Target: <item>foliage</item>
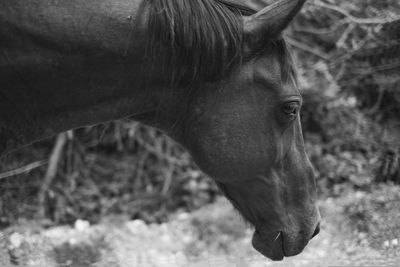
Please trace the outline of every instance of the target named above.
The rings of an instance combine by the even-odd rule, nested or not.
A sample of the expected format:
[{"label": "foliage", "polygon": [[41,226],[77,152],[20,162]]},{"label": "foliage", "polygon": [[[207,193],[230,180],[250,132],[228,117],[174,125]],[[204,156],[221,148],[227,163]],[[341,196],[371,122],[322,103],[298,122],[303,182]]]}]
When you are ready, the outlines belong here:
[{"label": "foliage", "polygon": [[312,0],[298,19],[292,30],[290,39],[293,46],[297,47],[301,58],[307,67],[314,65],[316,73],[328,82],[326,93],[335,96],[335,91],[344,92],[348,95],[356,96],[358,107],[368,114],[377,116],[381,119],[399,118],[400,90],[399,92],[400,78],[400,3],[395,0],[376,1],[370,0],[345,1],[333,0]]},{"label": "foliage", "polygon": [[399,122],[400,92],[400,3],[394,0],[376,1],[366,1],[312,0],[304,9],[289,32],[288,39],[294,48],[299,62],[301,76],[300,83],[305,90],[304,94],[305,104],[303,111],[303,127],[310,144],[310,152],[311,158],[317,169],[321,192],[338,194],[349,187],[368,187],[373,181],[382,182],[391,181],[400,183],[400,126]]},{"label": "foliage", "polygon": [[[0,219],[5,225],[20,217],[36,218],[46,218],[55,223],[71,223],[80,218],[85,218],[93,222],[97,221],[103,216],[109,214],[126,214],[133,218],[142,218],[149,222],[165,221],[169,211],[179,207],[188,210],[193,210],[213,201],[218,194],[217,187],[196,168],[186,152],[161,132],[130,121],[121,121],[105,125],[81,129],[70,133],[62,153],[56,176],[48,189],[44,192],[46,201],[39,203],[42,183],[46,168],[44,166],[27,175],[23,175],[2,180],[0,190],[0,204],[1,208]],[[53,139],[38,143],[33,147],[20,152],[5,160],[13,165],[28,151],[39,151],[35,158],[44,158],[49,152]]]},{"label": "foliage", "polygon": [[318,97],[305,95],[309,102],[305,109],[303,121],[310,159],[316,168],[317,180],[321,195],[334,195],[339,196],[342,192],[353,188],[360,189],[366,189],[374,182],[384,182],[391,181],[400,183],[400,168],[399,161],[400,149],[396,134],[400,133],[382,124],[378,123],[353,106],[351,100],[340,98],[332,100],[322,100]]},{"label": "foliage", "polygon": [[349,220],[351,227],[358,232],[362,233],[361,236],[367,239],[373,248],[380,249],[384,248],[387,254],[400,252],[396,249],[400,240],[400,228],[398,223],[400,219],[400,192],[398,186],[390,185],[381,185],[379,186],[374,186],[367,192],[361,192],[349,194],[341,201],[343,205],[343,212]]}]

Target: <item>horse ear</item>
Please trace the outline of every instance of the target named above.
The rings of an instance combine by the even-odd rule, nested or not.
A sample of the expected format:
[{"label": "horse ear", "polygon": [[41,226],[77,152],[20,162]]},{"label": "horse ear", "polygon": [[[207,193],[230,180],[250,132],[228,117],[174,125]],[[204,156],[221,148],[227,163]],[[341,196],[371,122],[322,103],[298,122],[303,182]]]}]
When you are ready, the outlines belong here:
[{"label": "horse ear", "polygon": [[268,42],[277,38],[280,34],[288,25],[295,16],[300,10],[306,0],[279,0],[256,13],[250,16],[244,17],[244,41],[246,50],[255,51],[261,48]]}]

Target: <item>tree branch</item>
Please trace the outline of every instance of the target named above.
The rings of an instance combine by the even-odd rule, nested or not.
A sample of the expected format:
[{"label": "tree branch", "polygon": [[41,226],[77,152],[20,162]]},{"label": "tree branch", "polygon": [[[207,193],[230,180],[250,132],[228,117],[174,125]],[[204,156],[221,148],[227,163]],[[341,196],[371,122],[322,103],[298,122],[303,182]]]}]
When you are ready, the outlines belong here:
[{"label": "tree branch", "polygon": [[311,3],[316,6],[326,8],[337,12],[343,15],[353,22],[357,24],[383,24],[390,23],[395,21],[400,20],[400,17],[388,18],[387,19],[381,18],[359,18],[352,15],[346,10],[338,6],[333,5],[325,3],[319,0],[315,0],[315,1]]},{"label": "tree branch", "polygon": [[37,161],[24,166],[16,169],[5,172],[0,174],[0,180],[3,179],[13,176],[20,175],[26,173],[28,173],[34,169],[35,169],[44,165],[47,164],[47,160],[43,160],[41,161]]}]

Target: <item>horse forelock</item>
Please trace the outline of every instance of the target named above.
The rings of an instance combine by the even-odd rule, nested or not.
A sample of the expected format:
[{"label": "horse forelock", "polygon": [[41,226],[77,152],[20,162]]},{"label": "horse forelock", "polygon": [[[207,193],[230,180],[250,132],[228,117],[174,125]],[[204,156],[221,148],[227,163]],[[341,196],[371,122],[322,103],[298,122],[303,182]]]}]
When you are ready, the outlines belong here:
[{"label": "horse forelock", "polygon": [[[249,15],[256,12],[247,8],[232,3],[228,0],[144,0],[143,9],[147,15],[147,24],[146,49],[145,56],[150,68],[146,72],[152,72],[152,67],[160,71],[160,75],[172,85],[205,81],[220,80],[243,60],[243,15]],[[282,63],[282,79],[296,82],[296,73],[291,54],[283,38],[267,45],[276,48],[278,60]]]},{"label": "horse forelock", "polygon": [[294,58],[289,46],[283,37],[271,43],[276,48],[277,52],[277,56],[281,66],[281,77],[284,82],[293,84],[297,86],[298,80],[296,66]]}]

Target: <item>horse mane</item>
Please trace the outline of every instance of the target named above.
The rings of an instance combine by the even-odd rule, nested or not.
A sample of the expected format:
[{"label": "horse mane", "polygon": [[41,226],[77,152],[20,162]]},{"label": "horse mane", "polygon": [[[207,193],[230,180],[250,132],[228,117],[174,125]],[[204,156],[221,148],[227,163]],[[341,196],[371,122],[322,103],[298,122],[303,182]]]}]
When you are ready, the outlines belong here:
[{"label": "horse mane", "polygon": [[[194,83],[201,81],[213,81],[221,79],[243,60],[243,15],[250,15],[256,11],[229,2],[229,0],[144,0],[142,8],[147,15],[147,28],[145,60],[152,69],[145,70],[151,73],[156,70],[162,78],[167,79],[170,85]],[[290,62],[286,65],[289,53],[284,41],[275,42],[284,57],[283,62],[285,66],[282,70],[286,73],[293,73]]]}]

